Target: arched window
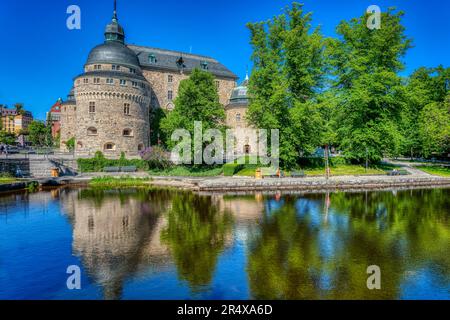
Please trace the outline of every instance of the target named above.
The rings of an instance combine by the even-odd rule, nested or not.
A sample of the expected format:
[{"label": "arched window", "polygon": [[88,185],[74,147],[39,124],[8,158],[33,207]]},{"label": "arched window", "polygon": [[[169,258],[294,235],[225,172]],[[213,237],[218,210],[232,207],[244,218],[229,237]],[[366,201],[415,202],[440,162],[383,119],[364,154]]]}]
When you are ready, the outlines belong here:
[{"label": "arched window", "polygon": [[98,134],[97,129],[93,127],[91,127],[87,129],[87,134],[90,136],[94,136]]},{"label": "arched window", "polygon": [[131,137],[133,136],[133,132],[132,130],[127,128],[128,129],[124,129],[123,132],[123,136],[127,137]]},{"label": "arched window", "polygon": [[241,121],[241,115],[242,114],[238,113],[236,115],[236,121],[239,122]]},{"label": "arched window", "polygon": [[116,148],[114,143],[106,143],[104,146],[104,150],[107,151],[114,151],[115,149]]}]

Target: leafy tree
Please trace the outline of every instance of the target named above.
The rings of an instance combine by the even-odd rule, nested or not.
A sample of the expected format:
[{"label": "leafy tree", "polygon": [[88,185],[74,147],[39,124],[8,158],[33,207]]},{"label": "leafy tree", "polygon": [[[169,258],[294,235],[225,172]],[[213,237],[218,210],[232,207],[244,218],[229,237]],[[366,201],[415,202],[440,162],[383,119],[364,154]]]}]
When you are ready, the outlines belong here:
[{"label": "leafy tree", "polygon": [[28,128],[29,134],[29,139],[31,143],[35,146],[42,147],[49,147],[53,145],[53,141],[51,133],[51,128],[50,126],[46,126],[43,122],[38,121],[34,121],[32,122],[31,122]]},{"label": "leafy tree", "polygon": [[280,129],[280,159],[283,166],[290,167],[295,166],[300,153],[311,153],[320,142],[320,114],[316,106],[316,98],[323,84],[326,66],[323,52],[324,48],[324,41],[319,28],[312,30],[311,23],[311,13],[304,13],[302,4],[294,3],[291,8],[287,7],[284,14],[275,17],[265,22],[251,23],[247,25],[251,33],[251,44],[253,48],[252,58],[254,65],[249,87],[252,100],[249,107],[248,116],[249,121],[257,128],[270,129]]},{"label": "leafy tree", "polygon": [[24,107],[22,103],[16,103],[14,106],[16,110],[17,114],[22,115],[25,113]]},{"label": "leafy tree", "polygon": [[162,119],[160,126],[163,133],[167,139],[166,144],[169,148],[173,148],[178,142],[172,142],[170,138],[175,130],[180,129],[185,129],[189,131],[193,141],[194,133],[194,121],[202,121],[202,130],[213,129],[225,130],[225,114],[223,106],[220,104],[217,89],[214,82],[214,78],[212,74],[195,68],[188,79],[181,81],[179,89],[179,94],[175,101],[175,107],[173,111],[169,112],[166,117]]},{"label": "leafy tree", "polygon": [[8,145],[12,145],[15,143],[16,139],[16,137],[14,133],[10,133],[2,130],[0,130],[0,143],[2,143]]},{"label": "leafy tree", "polygon": [[405,99],[401,79],[397,73],[403,69],[402,57],[411,45],[411,40],[406,37],[401,22],[403,12],[394,12],[394,8],[390,8],[382,14],[382,28],[378,30],[371,30],[367,28],[366,23],[368,18],[367,14],[357,18],[341,22],[337,28],[338,39],[330,40],[328,51],[333,67],[333,73],[335,77],[334,87],[338,90],[340,100],[337,115],[339,126],[337,131],[339,143],[347,158],[356,161],[361,162],[368,156],[371,161],[380,161],[384,155],[397,155],[400,151],[402,137],[398,128]]},{"label": "leafy tree", "polygon": [[[427,117],[423,113],[424,108],[430,104],[434,104],[434,106],[441,105],[441,109],[444,109],[445,97],[449,94],[450,86],[450,68],[445,69],[441,65],[436,68],[427,68],[423,67],[416,70],[409,78],[405,88],[405,93],[407,101],[407,105],[402,114],[402,132],[405,138],[402,148],[403,153],[414,157],[420,155],[429,155],[430,150],[424,144],[433,140],[433,137],[430,141],[430,136],[426,134],[426,130],[419,130],[424,127]],[[433,109],[431,106],[428,110]]]},{"label": "leafy tree", "polygon": [[166,113],[165,112],[162,108],[157,107],[153,108],[152,108],[150,116],[150,126],[151,130],[150,137],[151,145],[158,145],[163,144],[166,142],[166,138],[164,133],[165,132],[161,130],[161,121],[166,117]]},{"label": "leafy tree", "polygon": [[424,156],[427,157],[434,153],[441,154],[450,151],[450,99],[446,104],[434,102],[428,105],[420,112],[418,125],[422,148]]}]

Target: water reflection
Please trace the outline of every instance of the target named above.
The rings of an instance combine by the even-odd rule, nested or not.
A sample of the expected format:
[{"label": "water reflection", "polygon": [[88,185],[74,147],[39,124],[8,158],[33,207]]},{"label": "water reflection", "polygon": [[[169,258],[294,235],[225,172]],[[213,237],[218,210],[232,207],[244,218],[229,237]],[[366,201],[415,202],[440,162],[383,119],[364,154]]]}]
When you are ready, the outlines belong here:
[{"label": "water reflection", "polygon": [[[16,260],[25,274],[36,265],[26,266],[27,256],[21,257],[23,245],[8,244],[7,239],[19,239],[14,214],[23,214],[27,220],[29,210],[33,223],[27,230],[29,239],[40,239],[38,234],[61,224],[52,220],[50,213],[59,210],[63,214],[55,216],[69,223],[72,247],[71,252],[62,245],[50,241],[52,234],[45,236],[46,243],[52,243],[52,251],[48,251],[48,245],[36,245],[33,249],[54,256],[44,260],[39,269],[55,272],[72,263],[72,255],[79,259],[90,283],[101,289],[101,297],[105,299],[121,299],[127,297],[127,288],[143,285],[150,293],[158,281],[160,286],[171,285],[178,298],[220,298],[224,296],[234,299],[349,299],[450,298],[450,189],[378,192],[306,194],[199,195],[193,193],[156,190],[62,190],[32,194],[17,194],[0,198],[0,239],[4,248],[0,247],[0,254],[12,270]],[[369,291],[366,285],[367,275],[366,270],[369,265],[379,265],[382,272],[382,290]],[[23,291],[28,287],[25,276],[5,275],[0,268],[0,280],[9,281]],[[42,287],[34,285],[37,291],[31,298],[40,298],[49,280],[43,276]],[[49,261],[61,260],[61,266],[52,267]],[[54,280],[56,287],[65,285],[64,279]],[[59,226],[59,238],[66,230]],[[48,292],[48,296],[55,296],[55,292]],[[36,209],[44,215],[35,215]],[[167,298],[163,293],[157,298]]]}]

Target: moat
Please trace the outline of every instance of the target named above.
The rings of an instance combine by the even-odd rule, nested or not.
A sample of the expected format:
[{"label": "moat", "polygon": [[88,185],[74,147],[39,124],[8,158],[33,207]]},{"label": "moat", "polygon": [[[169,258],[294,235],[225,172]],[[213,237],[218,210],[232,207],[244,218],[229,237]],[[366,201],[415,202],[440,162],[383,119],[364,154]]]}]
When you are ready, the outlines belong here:
[{"label": "moat", "polygon": [[[394,191],[295,194],[283,193],[268,195],[260,193],[241,195],[203,195],[190,192],[138,189],[116,190],[67,188],[31,193],[0,194],[0,299],[421,299],[450,299],[450,188]],[[381,290],[368,290],[367,285],[367,266],[378,265],[381,271]],[[81,270],[81,290],[68,290],[66,283],[69,276],[66,271],[69,266],[79,266]]]}]

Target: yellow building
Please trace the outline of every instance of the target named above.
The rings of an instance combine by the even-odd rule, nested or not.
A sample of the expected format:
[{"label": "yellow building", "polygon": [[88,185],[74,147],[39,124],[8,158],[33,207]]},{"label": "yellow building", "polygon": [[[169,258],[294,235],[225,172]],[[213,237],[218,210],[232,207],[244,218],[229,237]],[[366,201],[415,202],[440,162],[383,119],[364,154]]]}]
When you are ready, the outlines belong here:
[{"label": "yellow building", "polygon": [[1,123],[1,130],[18,135],[20,134],[22,130],[27,129],[29,125],[33,120],[33,116],[32,116],[31,112],[26,111],[20,112],[14,109],[9,109],[4,107],[0,107]]}]

